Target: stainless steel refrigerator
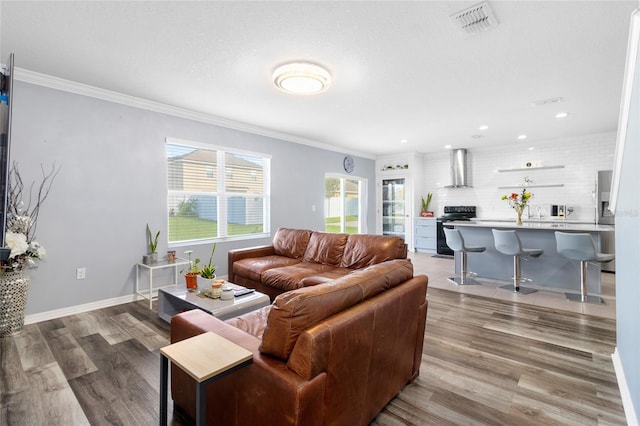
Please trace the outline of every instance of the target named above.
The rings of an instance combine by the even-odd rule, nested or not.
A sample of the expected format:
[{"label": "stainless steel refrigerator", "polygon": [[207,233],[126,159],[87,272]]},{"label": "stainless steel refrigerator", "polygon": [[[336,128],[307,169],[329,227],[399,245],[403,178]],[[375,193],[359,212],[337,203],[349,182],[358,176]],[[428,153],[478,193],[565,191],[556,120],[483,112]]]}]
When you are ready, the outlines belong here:
[{"label": "stainless steel refrigerator", "polygon": [[[596,192],[596,223],[615,227],[615,216],[609,209],[609,201],[612,178],[612,170],[597,171]],[[606,253],[615,253],[615,232],[601,232],[601,252]],[[615,272],[615,259],[612,262],[602,263],[602,270],[605,271]]]}]

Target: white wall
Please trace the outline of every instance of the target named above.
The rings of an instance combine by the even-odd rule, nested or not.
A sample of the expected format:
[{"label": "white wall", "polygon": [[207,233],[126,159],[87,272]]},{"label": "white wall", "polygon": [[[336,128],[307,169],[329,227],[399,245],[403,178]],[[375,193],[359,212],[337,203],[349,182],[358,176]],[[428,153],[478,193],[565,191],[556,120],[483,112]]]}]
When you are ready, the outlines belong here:
[{"label": "white wall", "polygon": [[620,182],[616,213],[616,309],[617,351],[620,363],[616,368],[627,419],[630,425],[640,423],[640,311],[638,307],[640,300],[640,167],[640,47],[636,53],[635,73],[632,86],[627,88],[631,93],[631,97],[622,165],[620,172]]},{"label": "white wall", "polygon": [[[55,161],[62,168],[41,211],[36,239],[47,249],[48,257],[37,270],[29,272],[31,284],[26,313],[30,315],[131,295],[134,291],[135,265],[147,251],[145,227],[148,222],[152,230],[161,230],[159,254],[167,251],[166,167],[165,137],[173,137],[271,154],[271,231],[281,226],[323,230],[324,226],[324,210],[325,174],[341,173],[343,154],[122,105],[17,81],[15,87],[11,158],[17,161],[25,183],[40,179],[40,165],[48,167]],[[219,243],[214,261],[221,276],[227,274],[227,253],[229,249],[271,243],[269,238]],[[374,182],[374,160],[356,157],[354,175],[367,179],[371,186]],[[211,244],[176,248],[179,257],[188,249],[194,249],[194,257],[209,258]],[[77,267],[87,267],[86,280],[75,280]],[[368,230],[375,230],[375,218],[373,214],[368,219]],[[369,196],[369,210],[374,211],[375,197]]]},{"label": "white wall", "polygon": [[[605,133],[593,135],[532,143],[524,142],[516,142],[512,145],[469,150],[467,161],[471,188],[443,188],[449,181],[449,150],[444,150],[440,153],[425,154],[422,187],[423,193],[433,192],[433,210],[440,216],[445,205],[477,205],[477,216],[483,218],[515,218],[515,214],[505,201],[500,199],[502,195],[518,191],[518,189],[499,189],[497,187],[523,183],[525,175],[532,179],[534,184],[565,184],[561,188],[529,188],[535,197],[530,201],[533,213],[537,205],[552,204],[564,204],[574,207],[574,213],[568,218],[582,220],[594,220],[595,204],[593,194],[597,170],[612,169],[615,146],[615,133]],[[543,166],[564,165],[564,168],[499,173],[495,170],[521,167],[526,161],[537,161]],[[527,148],[531,146],[536,146],[532,152]]]}]

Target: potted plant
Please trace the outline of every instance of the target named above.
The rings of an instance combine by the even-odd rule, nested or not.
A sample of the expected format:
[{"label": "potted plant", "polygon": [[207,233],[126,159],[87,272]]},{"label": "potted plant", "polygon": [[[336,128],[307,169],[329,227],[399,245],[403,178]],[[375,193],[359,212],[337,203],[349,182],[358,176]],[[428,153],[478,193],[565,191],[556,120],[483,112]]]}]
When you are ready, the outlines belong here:
[{"label": "potted plant", "polygon": [[211,254],[208,264],[205,265],[200,268],[198,281],[199,283],[198,287],[201,289],[209,288],[216,277],[215,273],[216,269],[216,265],[212,263],[214,254],[216,250],[217,243],[214,243]]},{"label": "potted plant", "polygon": [[429,206],[431,202],[432,198],[432,193],[428,193],[426,199],[423,196],[421,199],[422,208],[421,209],[421,217],[434,217],[434,213],[433,211],[429,211]]},{"label": "potted plant", "polygon": [[157,248],[160,231],[157,232],[153,238],[152,231],[147,223],[147,233],[149,249],[149,253],[151,263],[156,263],[158,260]]},{"label": "potted plant", "polygon": [[189,268],[185,274],[186,286],[188,290],[195,290],[198,286],[197,282],[200,270],[199,269],[200,258],[196,258],[192,263],[191,258],[192,251],[190,250],[184,252],[189,256]]}]

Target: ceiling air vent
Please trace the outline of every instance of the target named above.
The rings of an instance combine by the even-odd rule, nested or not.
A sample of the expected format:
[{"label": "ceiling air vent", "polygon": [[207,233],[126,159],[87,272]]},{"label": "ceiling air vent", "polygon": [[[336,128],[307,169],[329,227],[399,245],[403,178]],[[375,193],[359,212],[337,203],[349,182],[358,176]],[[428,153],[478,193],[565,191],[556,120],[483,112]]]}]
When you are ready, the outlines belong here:
[{"label": "ceiling air vent", "polygon": [[488,2],[484,2],[466,9],[450,16],[451,21],[466,34],[475,34],[486,31],[497,26],[498,24],[497,20]]}]

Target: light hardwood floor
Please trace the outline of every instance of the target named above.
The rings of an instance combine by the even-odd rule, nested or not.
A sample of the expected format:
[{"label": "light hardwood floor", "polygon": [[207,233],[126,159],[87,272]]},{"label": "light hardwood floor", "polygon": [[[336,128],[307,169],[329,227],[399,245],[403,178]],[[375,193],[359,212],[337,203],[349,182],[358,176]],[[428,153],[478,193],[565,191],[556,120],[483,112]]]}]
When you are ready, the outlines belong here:
[{"label": "light hardwood floor", "polygon": [[[625,425],[625,420],[611,358],[615,345],[615,320],[429,287],[429,308],[420,376],[385,407],[371,424],[380,425]],[[26,326],[21,335],[0,339],[0,425],[81,425],[85,424],[158,425],[159,389],[159,347],[168,344],[169,329],[144,300]]]}]

